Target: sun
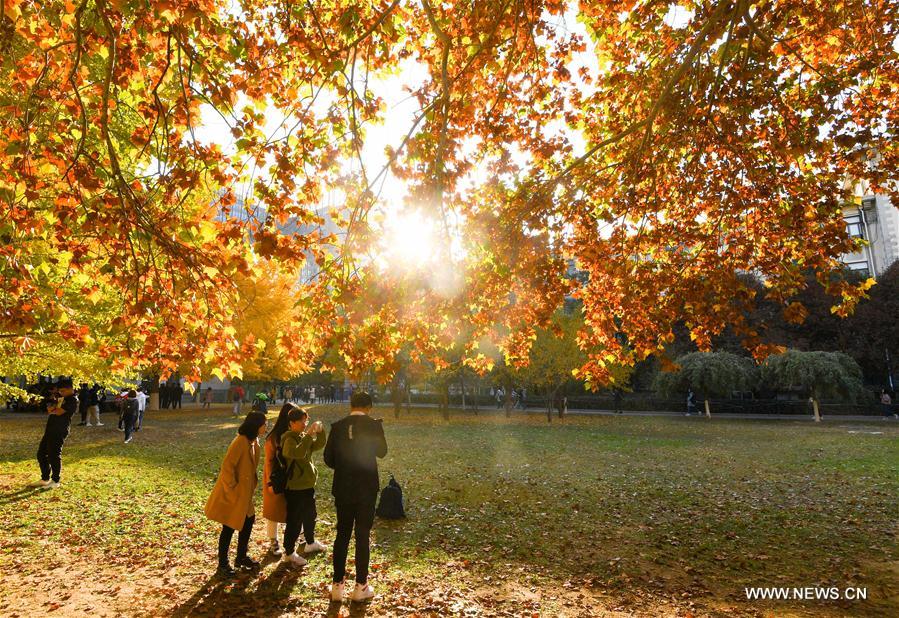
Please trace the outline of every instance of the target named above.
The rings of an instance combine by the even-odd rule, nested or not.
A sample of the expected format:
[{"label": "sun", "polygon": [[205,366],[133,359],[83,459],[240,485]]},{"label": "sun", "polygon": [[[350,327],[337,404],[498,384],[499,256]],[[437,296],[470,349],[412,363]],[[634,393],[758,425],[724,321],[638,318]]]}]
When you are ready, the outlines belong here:
[{"label": "sun", "polygon": [[424,267],[432,262],[437,252],[435,224],[433,220],[427,217],[417,210],[406,210],[390,214],[386,217],[383,226],[383,233],[380,244],[380,255],[387,268],[396,269],[412,270]]}]

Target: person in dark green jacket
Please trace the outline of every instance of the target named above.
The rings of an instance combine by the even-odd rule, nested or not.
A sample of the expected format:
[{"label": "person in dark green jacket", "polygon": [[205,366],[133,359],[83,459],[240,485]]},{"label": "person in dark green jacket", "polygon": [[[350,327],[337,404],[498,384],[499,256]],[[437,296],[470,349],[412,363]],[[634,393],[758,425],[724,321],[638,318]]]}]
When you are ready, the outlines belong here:
[{"label": "person in dark green jacket", "polygon": [[312,453],[323,448],[326,440],[323,424],[319,421],[309,424],[308,412],[300,408],[294,408],[288,413],[289,429],[282,436],[280,442],[281,457],[289,472],[285,495],[287,510],[287,517],[282,560],[297,566],[304,566],[307,561],[295,551],[301,524],[306,543],[303,553],[307,555],[317,552],[325,551],[325,547],[315,539],[314,532],[317,515],[315,496],[315,486],[317,478],[317,471],[312,461]]}]

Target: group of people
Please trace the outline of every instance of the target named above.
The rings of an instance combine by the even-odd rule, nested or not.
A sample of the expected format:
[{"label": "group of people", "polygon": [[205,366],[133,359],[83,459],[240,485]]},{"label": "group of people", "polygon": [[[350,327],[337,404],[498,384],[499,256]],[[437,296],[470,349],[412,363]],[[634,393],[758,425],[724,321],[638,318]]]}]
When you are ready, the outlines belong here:
[{"label": "group of people", "polygon": [[118,430],[125,432],[124,441],[126,444],[131,442],[133,438],[133,433],[141,429],[148,397],[147,394],[140,389],[129,389],[125,391],[122,391],[116,399],[119,411]]},{"label": "group of people", "polygon": [[[510,398],[511,406],[513,409],[518,408],[524,410],[526,407],[526,392],[524,388],[516,389],[512,388],[510,391]],[[501,386],[497,386],[493,391],[497,410],[501,408],[505,405],[506,396],[505,389]]]},{"label": "group of people", "polygon": [[161,409],[172,409],[181,408],[182,397],[184,392],[183,385],[179,382],[160,382],[159,387],[159,405]]},{"label": "group of people", "polygon": [[[106,391],[98,386],[82,383],[76,393],[71,379],[63,379],[50,388],[43,402],[48,414],[45,430],[37,451],[37,459],[41,474],[41,479],[30,484],[35,487],[55,488],[59,486],[61,474],[62,450],[71,429],[72,418],[76,412],[80,412],[81,420],[77,425],[89,427],[105,425],[100,421],[100,410],[107,398]],[[130,443],[133,438],[133,433],[141,428],[148,397],[142,390],[128,389],[118,393],[112,403],[118,411],[118,429],[124,433],[124,443]]]},{"label": "group of people", "polygon": [[[375,504],[380,485],[377,460],[387,454],[387,445],[381,420],[371,419],[372,397],[360,391],[351,395],[349,415],[333,424],[328,434],[320,421],[311,422],[308,412],[289,401],[284,403],[274,424],[269,431],[266,414],[255,410],[247,414],[225,456],[216,483],[204,509],[208,518],[222,525],[218,547],[218,573],[223,576],[233,575],[236,568],[256,568],[260,564],[248,555],[249,540],[255,520],[255,494],[259,459],[263,458],[263,515],[266,520],[271,552],[291,567],[307,564],[307,557],[328,550],[315,536],[317,514],[315,489],[318,476],[312,454],[323,449],[324,463],[334,471],[331,493],[335,500],[336,534],[332,555],[333,576],[330,592],[332,601],[342,601],[345,593],[346,562],[350,540],[355,530],[355,587],[350,597],[353,601],[364,601],[375,596],[368,579],[370,552],[370,531],[374,522]],[[239,534],[234,565],[229,562],[229,548],[235,531]],[[301,534],[304,541],[302,552],[297,551]],[[260,448],[259,439],[264,439],[264,447]],[[284,535],[279,538],[282,523]]]}]

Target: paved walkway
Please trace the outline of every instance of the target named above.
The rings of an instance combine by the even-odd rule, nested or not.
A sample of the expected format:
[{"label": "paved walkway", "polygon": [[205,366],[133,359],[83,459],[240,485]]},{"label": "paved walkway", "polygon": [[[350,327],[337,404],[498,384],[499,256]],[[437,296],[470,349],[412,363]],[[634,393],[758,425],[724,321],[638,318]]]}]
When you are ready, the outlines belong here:
[{"label": "paved walkway", "polygon": [[[589,416],[636,416],[659,417],[685,417],[684,413],[671,411],[634,411],[626,410],[617,415],[613,410],[581,409],[569,409],[566,414]],[[814,421],[813,415],[723,413],[717,413],[713,411],[710,419],[774,420]],[[882,416],[872,415],[822,415],[822,422],[831,421],[873,421],[884,422]],[[546,409],[528,408],[524,410],[517,408],[512,410],[513,415],[523,413],[546,416]],[[493,407],[481,407],[478,411],[483,414],[504,414],[504,410]],[[437,408],[438,404],[421,404],[413,403],[412,407],[421,408]],[[463,411],[461,407],[456,406],[449,408],[454,412],[463,412],[470,413],[474,411],[470,406]],[[374,405],[378,407],[392,407],[392,403],[379,402]],[[705,415],[693,414],[688,418],[705,419]],[[558,413],[554,410],[553,419],[558,418]],[[891,418],[886,420],[899,423],[897,419]]]},{"label": "paved walkway", "polygon": [[[711,419],[705,419],[705,415],[695,414],[686,418],[704,420],[736,419],[741,420],[784,420],[813,422],[815,418],[811,415],[720,413],[712,412]],[[568,409],[567,414],[577,416],[622,416],[645,417],[670,417],[685,418],[683,413],[670,411],[633,411],[627,410],[618,415],[612,410],[582,409]],[[899,424],[899,420],[892,418],[885,419],[878,415],[830,415],[824,414],[821,422],[845,421],[856,422],[861,421]],[[523,414],[546,416],[546,409],[528,408],[524,410],[517,408],[512,411],[513,416]],[[0,417],[15,417],[19,418],[34,417],[44,417],[45,415],[30,413],[15,413],[0,409]],[[478,413],[488,415],[504,415],[504,410],[491,406],[479,408]],[[464,411],[461,407],[455,406],[449,409],[455,413],[474,413],[474,409],[469,406]],[[425,404],[414,403],[412,407],[437,409],[439,404]],[[182,408],[196,410],[200,408],[199,403],[185,402]],[[230,410],[231,404],[213,404],[215,410]],[[379,402],[374,405],[380,408],[392,408],[392,402]],[[347,401],[333,404],[313,404],[316,405],[348,405]],[[553,419],[558,419],[558,413],[553,411]],[[103,417],[111,416],[115,413],[105,413]],[[78,421],[77,416],[73,418],[73,425]],[[245,406],[245,412],[249,410],[249,406]],[[310,405],[299,402],[301,406]]]}]

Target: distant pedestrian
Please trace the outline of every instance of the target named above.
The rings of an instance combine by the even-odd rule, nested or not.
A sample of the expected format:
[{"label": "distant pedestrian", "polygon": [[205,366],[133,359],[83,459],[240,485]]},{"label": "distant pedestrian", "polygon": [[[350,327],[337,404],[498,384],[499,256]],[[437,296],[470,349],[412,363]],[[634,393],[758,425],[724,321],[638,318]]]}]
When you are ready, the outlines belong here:
[{"label": "distant pedestrian", "polygon": [[232,388],[231,400],[233,404],[233,408],[232,411],[234,415],[240,415],[242,410],[242,405],[245,394],[244,388],[239,384]]},{"label": "distant pedestrian", "polygon": [[202,408],[211,408],[211,404],[213,399],[213,392],[211,387],[207,387],[206,391],[204,393],[203,397]]},{"label": "distant pedestrian", "polygon": [[318,421],[308,425],[308,413],[303,409],[295,407],[288,412],[289,430],[281,437],[281,454],[289,472],[285,494],[287,513],[287,524],[284,541],[283,561],[299,566],[307,564],[305,558],[294,551],[302,528],[305,539],[304,555],[325,551],[325,547],[315,539],[315,528],[317,515],[315,495],[315,486],[317,479],[317,471],[312,461],[313,452],[325,447],[325,436],[322,423]]},{"label": "distant pedestrian", "polygon": [[181,409],[182,405],[182,401],[184,390],[183,386],[179,380],[172,386],[172,408]]},{"label": "distant pedestrian", "polygon": [[621,406],[622,400],[622,393],[620,388],[613,389],[614,410],[616,414],[622,414]]},{"label": "distant pedestrian", "polygon": [[335,499],[337,530],[333,551],[333,574],[331,592],[331,600],[342,600],[344,592],[347,554],[350,539],[355,530],[355,552],[356,586],[351,598],[356,602],[374,597],[374,591],[367,581],[370,555],[370,531],[374,521],[376,497],[380,488],[377,459],[387,455],[387,447],[382,421],[369,418],[373,403],[370,395],[362,391],[356,391],[351,395],[350,404],[351,411],[348,416],[332,424],[324,453],[324,461],[333,471],[332,494]]},{"label": "distant pedestrian", "polygon": [[141,429],[144,415],[146,408],[146,404],[148,397],[142,388],[136,390],[136,396],[138,408],[136,417],[135,428],[135,432]]},{"label": "distant pedestrian", "polygon": [[95,383],[88,391],[88,400],[87,404],[88,416],[88,426],[94,425],[98,427],[104,425],[100,421],[101,391],[100,387]]},{"label": "distant pedestrian", "polygon": [[124,425],[125,421],[124,415],[125,407],[124,403],[127,398],[127,390],[121,390],[115,398],[114,402],[118,415],[118,430],[125,432],[125,427]]},{"label": "distant pedestrian", "polygon": [[218,545],[218,574],[224,576],[234,575],[234,570],[228,560],[229,548],[234,532],[239,530],[236,557],[234,563],[235,567],[252,568],[258,567],[260,563],[248,557],[248,545],[255,519],[254,494],[258,481],[257,471],[260,454],[258,438],[265,434],[267,423],[265,415],[258,412],[249,412],[238,430],[238,435],[233,439],[223,460],[218,478],[204,510],[208,518],[222,525]]},{"label": "distant pedestrian", "polygon": [[892,399],[889,393],[886,392],[886,390],[882,390],[880,395],[880,399],[881,407],[884,420],[891,416],[896,417],[897,415],[892,412]]},{"label": "distant pedestrian", "polygon": [[63,445],[70,432],[71,420],[78,409],[79,401],[72,386],[72,380],[63,380],[56,387],[55,392],[51,391],[51,397],[47,404],[48,417],[44,433],[37,452],[37,458],[41,474],[41,480],[34,482],[31,486],[54,488],[60,486],[61,464],[61,457]]},{"label": "distant pedestrian", "polygon": [[254,398],[252,406],[252,410],[266,414],[267,412],[267,407],[268,395],[264,392],[257,392]]},{"label": "distant pedestrian", "polygon": [[88,401],[89,387],[87,383],[81,383],[78,393],[80,419],[79,426],[89,426],[88,419]]},{"label": "distant pedestrian", "polygon": [[137,398],[137,393],[134,389],[130,389],[126,394],[122,402],[122,420],[124,427],[124,443],[127,444],[133,440],[133,433],[135,429],[135,423],[139,414],[139,406]]},{"label": "distant pedestrian", "polygon": [[309,393],[309,401],[310,405],[311,405],[315,403],[316,395],[316,390],[314,386],[310,388]]},{"label": "distant pedestrian", "polygon": [[692,389],[688,389],[686,401],[686,411],[685,416],[689,416],[694,413],[696,410],[695,395]]},{"label": "distant pedestrian", "polygon": [[164,382],[159,385],[159,393],[160,409],[167,409],[169,405],[170,393],[169,385]]}]

